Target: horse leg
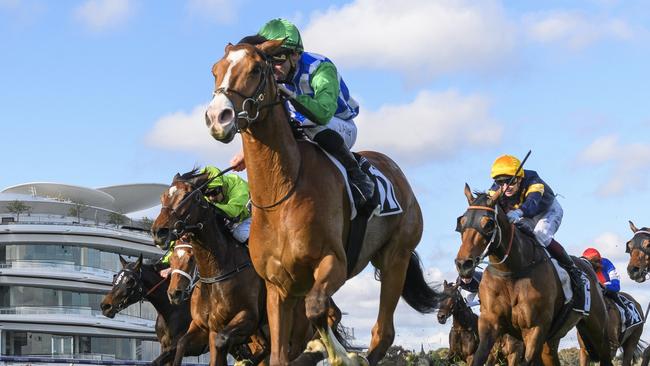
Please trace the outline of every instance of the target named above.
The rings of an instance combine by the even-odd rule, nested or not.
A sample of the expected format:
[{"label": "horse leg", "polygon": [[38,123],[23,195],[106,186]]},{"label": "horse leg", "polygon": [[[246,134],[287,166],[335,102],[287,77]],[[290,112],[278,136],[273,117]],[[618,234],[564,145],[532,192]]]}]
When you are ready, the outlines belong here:
[{"label": "horse leg", "polygon": [[199,344],[207,344],[208,333],[202,329],[194,322],[192,322],[189,327],[187,332],[179,340],[176,347],[176,353],[174,359],[173,366],[180,366],[183,358],[186,353],[187,349],[192,347],[192,345]]},{"label": "horse leg", "polygon": [[635,351],[637,347],[642,334],[642,329],[633,331],[635,332],[630,335],[623,345],[623,359],[622,366],[628,366],[632,365],[633,360]]},{"label": "horse leg", "polygon": [[578,341],[580,349],[579,354],[579,366],[588,366],[589,364],[589,356],[586,350],[586,347],[582,338],[579,332],[577,333],[578,337]]},{"label": "horse leg", "polygon": [[490,322],[482,316],[479,320],[479,344],[471,364],[473,366],[480,366],[485,364],[499,335],[499,331],[496,325],[497,322]]},{"label": "horse leg", "polygon": [[267,311],[271,342],[271,352],[270,365],[275,366],[285,366],[289,364],[289,359],[290,335],[293,319],[293,308],[296,302],[296,298],[288,298],[283,295],[278,287],[272,283],[266,281],[267,295]]},{"label": "horse leg", "polygon": [[[372,330],[372,337],[368,352],[368,360],[370,365],[374,366],[384,357],[386,352],[393,342],[395,337],[394,320],[394,313],[398,302],[403,290],[407,271],[411,257],[411,251],[404,247],[397,251],[389,251],[382,256],[380,269],[381,279],[379,310],[377,320]],[[389,248],[404,244],[393,242],[400,239],[394,239],[386,245]]]},{"label": "horse leg", "polygon": [[542,357],[542,363],[546,366],[561,366],[559,361],[558,350],[560,339],[544,343],[542,350],[541,359]]},{"label": "horse leg", "polygon": [[227,366],[228,342],[228,337],[223,335],[221,332],[214,331],[210,331],[209,337],[210,353],[210,366]]},{"label": "horse leg", "polygon": [[336,290],[342,286],[346,279],[346,263],[338,258],[333,254],[328,254],[323,257],[314,272],[314,284],[308,293],[305,298],[305,305],[307,317],[316,328],[327,350],[329,363],[333,366],[339,366],[343,364],[352,364],[344,347],[337,340],[328,324],[328,312],[331,296]]},{"label": "horse leg", "polygon": [[542,351],[542,348],[544,341],[543,337],[541,336],[542,330],[540,326],[522,329],[522,337],[524,344],[525,351],[524,358],[525,363],[523,364],[529,365],[533,364],[540,359],[540,355]]}]

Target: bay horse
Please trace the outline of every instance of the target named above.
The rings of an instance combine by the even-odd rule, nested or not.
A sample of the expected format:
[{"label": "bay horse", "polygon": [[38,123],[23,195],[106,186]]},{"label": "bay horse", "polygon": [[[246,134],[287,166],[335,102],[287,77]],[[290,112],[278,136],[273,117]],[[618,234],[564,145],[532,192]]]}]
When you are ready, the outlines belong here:
[{"label": "bay horse", "polygon": [[[174,358],[178,341],[186,332],[191,321],[189,300],[175,304],[170,304],[167,295],[168,281],[160,276],[154,265],[143,263],[142,254],[135,262],[129,262],[119,255],[122,268],[115,276],[112,289],[105,295],[100,304],[103,315],[109,318],[114,318],[116,314],[134,303],[145,300],[149,301],[154,307],[158,314],[155,325],[156,334],[161,346],[161,353],[151,364],[156,365],[167,365]],[[194,344],[186,351],[187,355],[198,356],[206,352],[204,345]]]},{"label": "bay horse", "polygon": [[627,268],[629,278],[639,283],[645,282],[650,268],[650,228],[645,227],[638,229],[632,221],[629,221],[630,228],[633,233],[633,237],[626,243],[626,251],[630,256],[629,262]]},{"label": "bay horse", "polygon": [[[453,324],[449,336],[449,350],[448,361],[453,364],[457,363],[459,360],[463,360],[468,365],[472,363],[472,358],[478,347],[479,342],[478,327],[478,317],[467,304],[459,289],[458,283],[449,283],[444,280],[443,287],[443,293],[447,297],[441,301],[437,316],[439,324],[445,324],[449,317],[453,316]],[[515,366],[519,364],[523,357],[524,350],[523,343],[508,334],[504,334],[496,343],[486,362],[486,365],[493,365],[500,364],[504,358],[509,366]]]},{"label": "bay horse", "polygon": [[[604,296],[609,318],[608,329],[609,339],[612,355],[614,357],[619,347],[623,350],[622,366],[630,366],[635,362],[637,358],[641,358],[646,345],[641,339],[643,331],[643,322],[625,330],[625,332],[621,333],[621,326],[625,319],[622,319],[621,315],[615,302],[610,297]],[[589,357],[584,345],[579,335],[580,351],[580,366],[589,366]],[[630,295],[624,292],[619,292],[619,295],[624,297],[633,303],[640,315],[643,316],[643,310],[640,304]]]},{"label": "bay horse", "polygon": [[[216,352],[221,361],[228,350],[239,361],[247,360],[255,364],[264,361],[270,350],[268,343],[269,333],[264,310],[266,295],[263,281],[252,268],[247,248],[232,237],[225,225],[226,215],[204,198],[204,191],[210,180],[208,174],[194,171],[175,177],[168,192],[161,196],[162,209],[153,226],[156,242],[164,243],[173,235],[177,240],[169,260],[172,272],[168,293],[171,302],[180,301],[189,294],[194,274],[198,274],[199,280],[192,293],[191,307],[192,323],[186,335],[179,342],[179,350],[187,344],[210,338],[224,339],[224,345],[217,344]],[[322,348],[317,342],[310,345],[313,351],[301,353],[315,333],[305,315],[304,302],[300,302],[296,309],[290,359],[299,364],[308,365],[315,364],[324,358]],[[331,301],[328,310],[328,318],[338,340],[344,342],[338,328],[342,315],[340,309]],[[170,228],[177,230],[175,235]]]},{"label": "bay horse", "polygon": [[270,40],[256,46],[244,44],[226,46],[224,56],[213,65],[214,95],[205,113],[206,123],[213,138],[224,143],[231,142],[237,132],[241,133],[253,209],[253,219],[250,231],[249,248],[255,269],[265,282],[267,290],[267,311],[271,333],[271,365],[286,365],[289,361],[288,354],[294,307],[304,298],[307,316],[318,331],[328,351],[329,362],[335,366],[353,361],[348,359],[343,348],[336,343],[327,322],[327,310],[332,295],[350,278],[359,273],[371,262],[378,271],[381,284],[379,310],[368,351],[368,363],[374,366],[382,359],[395,337],[393,318],[400,294],[410,306],[422,313],[433,312],[439,301],[439,295],[425,282],[419,260],[414,251],[421,238],[423,221],[420,207],[406,178],[395,162],[381,153],[368,151],[360,152],[393,183],[396,197],[403,209],[402,214],[374,218],[369,221],[358,259],[349,273],[347,269],[346,242],[350,229],[351,209],[344,180],[335,166],[318,147],[307,141],[296,141],[276,83],[268,56],[280,48],[283,41]]},{"label": "bay horse", "polygon": [[612,365],[607,334],[608,316],[595,274],[589,263],[582,259],[574,260],[581,270],[585,272],[590,284],[591,311],[587,317],[571,310],[563,324],[554,324],[564,305],[564,295],[551,261],[533,236],[524,233],[508,222],[505,212],[498,202],[501,188],[491,197],[484,193],[478,193],[475,198],[467,183],[464,192],[470,207],[458,218],[457,229],[461,234],[462,243],[455,260],[459,276],[470,279],[476,267],[486,256],[490,260],[480,284],[479,346],[475,354],[472,365],[484,365],[496,339],[505,332],[524,341],[525,350],[523,365],[531,365],[542,361],[544,365],[559,365],[558,348],[560,340],[572,328],[577,325],[578,332],[587,343],[590,356],[604,365]]}]

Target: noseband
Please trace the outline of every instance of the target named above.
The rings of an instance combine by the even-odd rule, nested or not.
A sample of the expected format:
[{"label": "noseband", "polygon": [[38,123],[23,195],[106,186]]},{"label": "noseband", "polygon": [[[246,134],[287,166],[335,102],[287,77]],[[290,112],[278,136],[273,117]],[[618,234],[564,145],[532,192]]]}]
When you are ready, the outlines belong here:
[{"label": "noseband", "polygon": [[[263,68],[261,72],[261,78],[254,92],[249,96],[245,95],[239,91],[222,87],[218,88],[213,92],[213,96],[217,96],[219,94],[224,94],[230,101],[229,94],[235,94],[244,99],[243,100],[239,111],[236,111],[237,120],[246,121],[241,124],[237,123],[237,132],[247,128],[260,117],[260,111],[266,108],[282,103],[284,101],[276,97],[276,100],[265,104],[261,104],[265,99],[265,89],[267,85],[267,80],[271,74],[272,66],[268,59],[269,57],[258,51],[256,52],[265,60]],[[253,116],[250,110],[255,110],[255,114]]]},{"label": "noseband", "polygon": [[[456,231],[458,231],[462,235],[467,228],[472,228],[480,233],[488,242],[483,252],[479,256],[474,259],[474,267],[478,266],[480,263],[498,247],[502,245],[502,230],[499,224],[498,219],[499,205],[497,204],[494,208],[487,206],[482,206],[470,205],[467,210],[480,210],[489,212],[493,214],[491,218],[495,222],[495,227],[488,239],[488,234],[484,232],[478,224],[478,220],[473,220],[469,224],[461,225],[460,221],[468,212],[458,218]],[[514,235],[514,225],[511,223],[511,233],[507,249],[502,259],[498,262],[493,263],[488,260],[488,265],[498,265],[504,263],[509,256],[512,247]],[[496,240],[498,236],[498,241]]]}]

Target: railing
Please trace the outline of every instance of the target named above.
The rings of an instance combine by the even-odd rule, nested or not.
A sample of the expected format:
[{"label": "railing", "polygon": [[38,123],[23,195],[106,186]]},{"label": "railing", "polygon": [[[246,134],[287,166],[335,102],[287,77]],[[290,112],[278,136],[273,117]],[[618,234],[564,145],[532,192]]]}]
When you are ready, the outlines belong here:
[{"label": "railing", "polygon": [[0,263],[0,269],[10,269],[8,268],[16,269],[65,269],[66,271],[96,276],[111,281],[115,272],[101,268],[77,265],[69,262],[64,262],[37,260],[15,260],[10,262]]},{"label": "railing", "polygon": [[[46,364],[60,364],[64,363],[70,365],[136,365],[150,365],[152,361],[119,360],[115,360],[111,355],[105,358],[100,357],[108,355],[99,355],[100,359],[94,358],[84,358],[85,355],[81,354],[76,354],[72,357],[48,356],[8,356],[0,355],[0,362],[4,365],[22,365],[39,363]],[[184,366],[203,366],[206,364],[183,363]]]},{"label": "railing", "polygon": [[106,223],[99,224],[91,221],[83,222],[77,222],[68,217],[60,218],[50,216],[42,217],[35,215],[24,217],[22,216],[16,221],[2,223],[4,225],[11,224],[16,225],[14,224],[53,225],[61,225],[81,227],[99,228],[120,233],[128,232],[130,234],[138,235],[150,239],[151,235],[149,231],[143,230],[133,230],[115,227],[115,225]]},{"label": "railing", "polygon": [[[89,307],[75,307],[59,306],[55,307],[37,306],[18,306],[20,307],[0,308],[0,315],[76,315],[92,317],[101,319],[105,321],[109,321],[109,319],[104,317],[101,311],[95,310]],[[131,325],[136,325],[151,328],[151,330],[155,330],[155,320],[147,319],[128,315],[118,314],[111,321],[116,321]]]}]

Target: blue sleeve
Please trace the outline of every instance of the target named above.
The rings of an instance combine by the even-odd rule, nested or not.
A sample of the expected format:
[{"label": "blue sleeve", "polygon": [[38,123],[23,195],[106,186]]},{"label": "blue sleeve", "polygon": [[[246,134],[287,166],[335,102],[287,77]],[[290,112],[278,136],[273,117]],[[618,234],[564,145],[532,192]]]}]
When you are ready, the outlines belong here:
[{"label": "blue sleeve", "polygon": [[612,262],[605,258],[601,259],[602,267],[602,272],[607,275],[607,280],[604,285],[609,290],[615,292],[620,292],[620,277],[616,270],[616,269]]},{"label": "blue sleeve", "polygon": [[525,198],[520,208],[523,212],[524,216],[530,218],[535,216],[541,213],[541,205],[544,193],[546,189],[545,183],[536,175],[526,182],[525,189]]}]

